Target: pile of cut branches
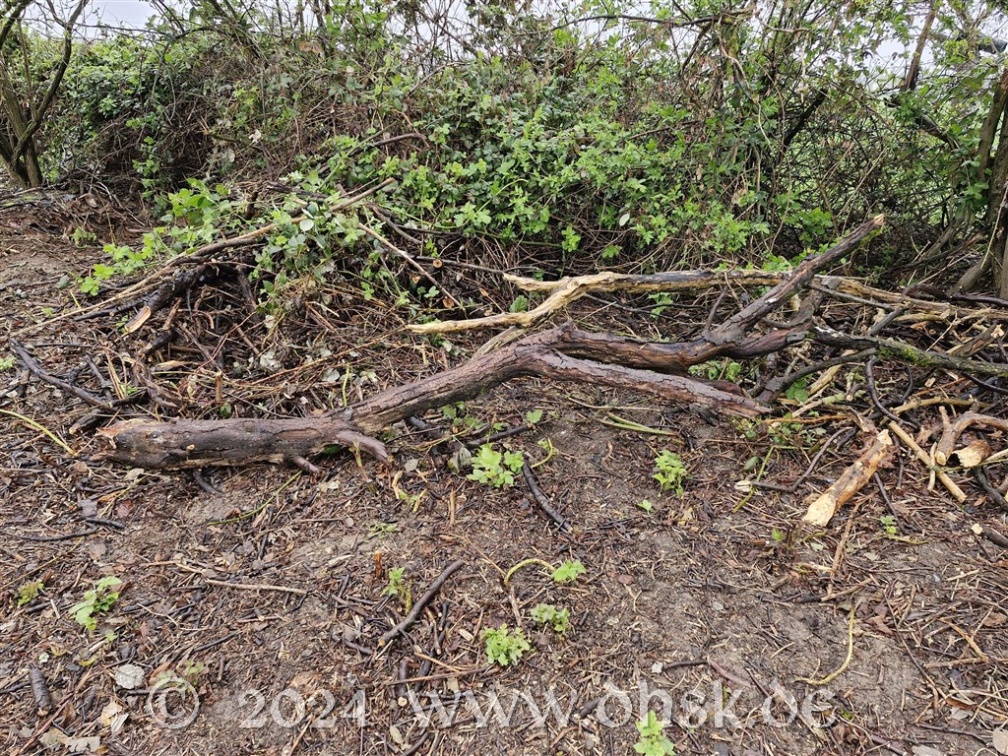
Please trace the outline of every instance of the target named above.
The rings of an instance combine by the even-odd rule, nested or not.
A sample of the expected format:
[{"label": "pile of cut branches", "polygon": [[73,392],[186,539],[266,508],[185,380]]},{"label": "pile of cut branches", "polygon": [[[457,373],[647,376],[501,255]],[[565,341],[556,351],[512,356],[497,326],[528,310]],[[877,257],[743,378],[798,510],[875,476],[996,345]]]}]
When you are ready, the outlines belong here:
[{"label": "pile of cut branches", "polygon": [[[894,434],[960,502],[967,497],[941,466],[954,463],[970,465],[987,496],[1003,504],[1004,482],[991,481],[984,471],[1003,459],[986,440],[982,447],[968,439],[968,452],[956,448],[958,439],[972,426],[1008,430],[1008,423],[983,402],[983,394],[1003,395],[1008,369],[1002,342],[1008,311],[999,300],[975,298],[951,302],[877,289],[855,279],[822,273],[857,248],[885,223],[880,215],[860,225],[823,254],[807,258],[791,272],[697,270],[633,276],[606,272],[549,282],[509,275],[508,283],[544,300],[528,312],[508,312],[481,318],[408,324],[407,331],[425,337],[491,328],[504,329],[483,344],[469,360],[430,375],[350,400],[338,408],[318,407],[309,416],[188,418],[131,417],[99,429],[100,457],[133,466],[167,469],[244,465],[259,462],[289,463],[317,473],[313,458],[342,445],[386,461],[391,457],[379,436],[399,422],[478,395],[520,375],[645,392],[668,402],[693,405],[744,418],[772,415],[782,402],[794,417],[828,405],[854,421],[867,437],[867,451],[843,479],[812,503],[809,521],[824,523],[891,455]],[[588,328],[572,321],[535,330],[583,296],[717,291],[704,325],[690,339],[656,342]],[[190,258],[177,259],[96,309],[122,314],[132,296],[133,315],[124,330],[129,335],[143,328],[158,310],[177,310],[178,298],[206,283],[217,253],[253,245],[263,234],[248,234],[214,243]],[[104,400],[49,374],[19,343],[13,346],[27,368],[39,378],[90,401],[101,418],[141,402],[143,396]],[[734,382],[701,379],[689,368],[718,360],[762,362],[762,378],[747,392]],[[893,361],[907,366],[908,382],[898,401],[881,397],[875,371]],[[864,380],[836,395],[826,392],[845,364],[864,364]],[[164,324],[161,333],[133,359],[138,364],[159,354],[177,334]],[[927,407],[939,407],[943,425],[935,428],[914,415]],[[800,402],[783,396],[787,388],[815,379]],[[147,376],[148,394],[162,411],[172,405],[157,401],[158,387]],[[733,314],[722,314],[726,300],[743,302]],[[947,414],[959,406],[969,410],[954,422]],[[938,432],[942,437],[928,453],[923,446]],[[746,289],[764,292],[747,301]],[[952,381],[937,388],[941,374]]]}]

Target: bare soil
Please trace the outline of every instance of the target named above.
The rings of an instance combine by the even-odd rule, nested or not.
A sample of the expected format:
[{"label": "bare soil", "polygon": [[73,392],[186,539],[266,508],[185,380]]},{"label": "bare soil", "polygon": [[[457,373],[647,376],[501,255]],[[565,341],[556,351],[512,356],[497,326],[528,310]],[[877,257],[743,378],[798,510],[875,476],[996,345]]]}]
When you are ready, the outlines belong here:
[{"label": "bare soil", "polygon": [[[1005,517],[968,476],[952,473],[970,497],[960,506],[939,487],[929,491],[928,471],[904,452],[878,481],[864,490],[821,532],[799,528],[807,494],[820,491],[857,456],[865,437],[829,449],[795,491],[739,490],[738,481],[756,477],[785,487],[804,473],[818,448],[849,422],[812,417],[799,424],[737,424],[631,395],[519,380],[465,406],[454,419],[431,413],[432,434],[397,426],[389,435],[395,463],[386,466],[342,452],[317,461],[323,475],[267,466],[188,473],[129,470],[95,460],[94,428],[111,421],[107,413],[69,432],[96,408],[35,378],[17,361],[0,375],[2,565],[0,569],[0,736],[9,753],[322,754],[631,754],[646,707],[670,721],[664,733],[683,754],[994,754],[1005,742],[1008,625],[1006,551],[973,533],[972,526],[1004,528]],[[441,369],[480,343],[456,343],[457,354],[401,333],[396,310],[380,302],[364,303],[348,280],[304,295],[281,326],[241,304],[241,286],[225,283],[190,292],[172,314],[173,345],[142,354],[165,320],[128,337],[119,332],[123,313],[81,318],[70,278],[101,258],[100,244],[129,225],[115,208],[58,205],[9,208],[0,217],[0,323],[51,373],[106,399],[144,394],[119,411],[170,417],[303,413]],[[556,452],[535,471],[540,485],[573,528],[564,534],[541,512],[523,481],[499,491],[451,470],[452,427],[463,440],[523,424],[528,410],[543,410],[542,421],[497,443],[537,462]],[[401,568],[413,601],[456,559],[464,562],[403,636],[382,647],[379,637],[404,617],[407,601],[386,591],[392,569]],[[482,631],[503,625],[524,627],[534,649],[508,669],[488,662]],[[119,597],[88,631],[71,609],[105,575],[120,578]],[[653,476],[655,457],[664,449],[680,453],[689,475],[682,496],[660,490]],[[543,602],[570,610],[570,628],[560,635],[533,622],[529,610]],[[578,559],[587,571],[572,584],[557,585],[539,562],[505,574],[530,558],[554,565]],[[935,373],[929,392],[965,392],[970,385]],[[904,373],[880,376],[880,389],[901,393]],[[613,416],[633,420],[660,433],[615,428]],[[96,234],[79,249],[69,238],[78,227]],[[425,723],[436,695],[447,711]],[[605,310],[595,318],[627,319],[625,310]],[[937,414],[920,413],[917,422],[937,424]]]}]

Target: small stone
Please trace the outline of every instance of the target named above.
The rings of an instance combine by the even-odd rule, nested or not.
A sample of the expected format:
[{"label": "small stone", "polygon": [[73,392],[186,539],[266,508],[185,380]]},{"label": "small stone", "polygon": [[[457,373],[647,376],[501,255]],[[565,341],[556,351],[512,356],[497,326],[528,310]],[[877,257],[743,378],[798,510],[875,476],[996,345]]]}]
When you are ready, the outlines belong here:
[{"label": "small stone", "polygon": [[134,664],[124,664],[115,670],[114,677],[116,684],[120,687],[127,690],[132,690],[142,686],[145,678],[145,672],[143,668]]}]

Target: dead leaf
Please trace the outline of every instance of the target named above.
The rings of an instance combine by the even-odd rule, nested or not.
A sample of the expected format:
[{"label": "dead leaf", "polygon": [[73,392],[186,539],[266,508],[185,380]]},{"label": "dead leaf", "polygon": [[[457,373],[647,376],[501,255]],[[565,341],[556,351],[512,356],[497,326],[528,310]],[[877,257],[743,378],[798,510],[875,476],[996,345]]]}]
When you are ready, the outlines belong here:
[{"label": "dead leaf", "polygon": [[947,756],[944,752],[929,746],[921,745],[914,745],[911,750],[914,756]]},{"label": "dead leaf", "polygon": [[64,733],[57,728],[53,727],[44,732],[37,741],[42,745],[48,747],[52,747],[67,744],[68,738]]},{"label": "dead leaf", "polygon": [[104,727],[108,727],[112,736],[117,735],[122,729],[130,714],[125,711],[121,704],[117,701],[113,699],[107,704],[103,708],[100,714],[100,722]]},{"label": "dead leaf", "polygon": [[66,745],[70,753],[95,753],[99,751],[101,747],[101,742],[100,737],[96,736],[81,738],[71,738],[66,741]]},{"label": "dead leaf", "polygon": [[1002,729],[992,731],[992,746],[998,753],[1004,755],[1008,754],[1008,730]]},{"label": "dead leaf", "polygon": [[90,543],[87,547],[87,551],[92,560],[98,561],[107,553],[107,547],[105,543],[100,541]]}]

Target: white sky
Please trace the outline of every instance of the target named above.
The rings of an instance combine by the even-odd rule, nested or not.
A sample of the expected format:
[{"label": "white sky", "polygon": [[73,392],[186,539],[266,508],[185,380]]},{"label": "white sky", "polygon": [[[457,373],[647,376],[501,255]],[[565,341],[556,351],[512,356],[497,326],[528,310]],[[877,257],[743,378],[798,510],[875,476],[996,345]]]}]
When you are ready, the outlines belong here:
[{"label": "white sky", "polygon": [[147,18],[153,14],[153,10],[149,4],[140,0],[94,0],[90,9],[92,22],[99,19],[109,25],[136,28],[143,28]]}]

